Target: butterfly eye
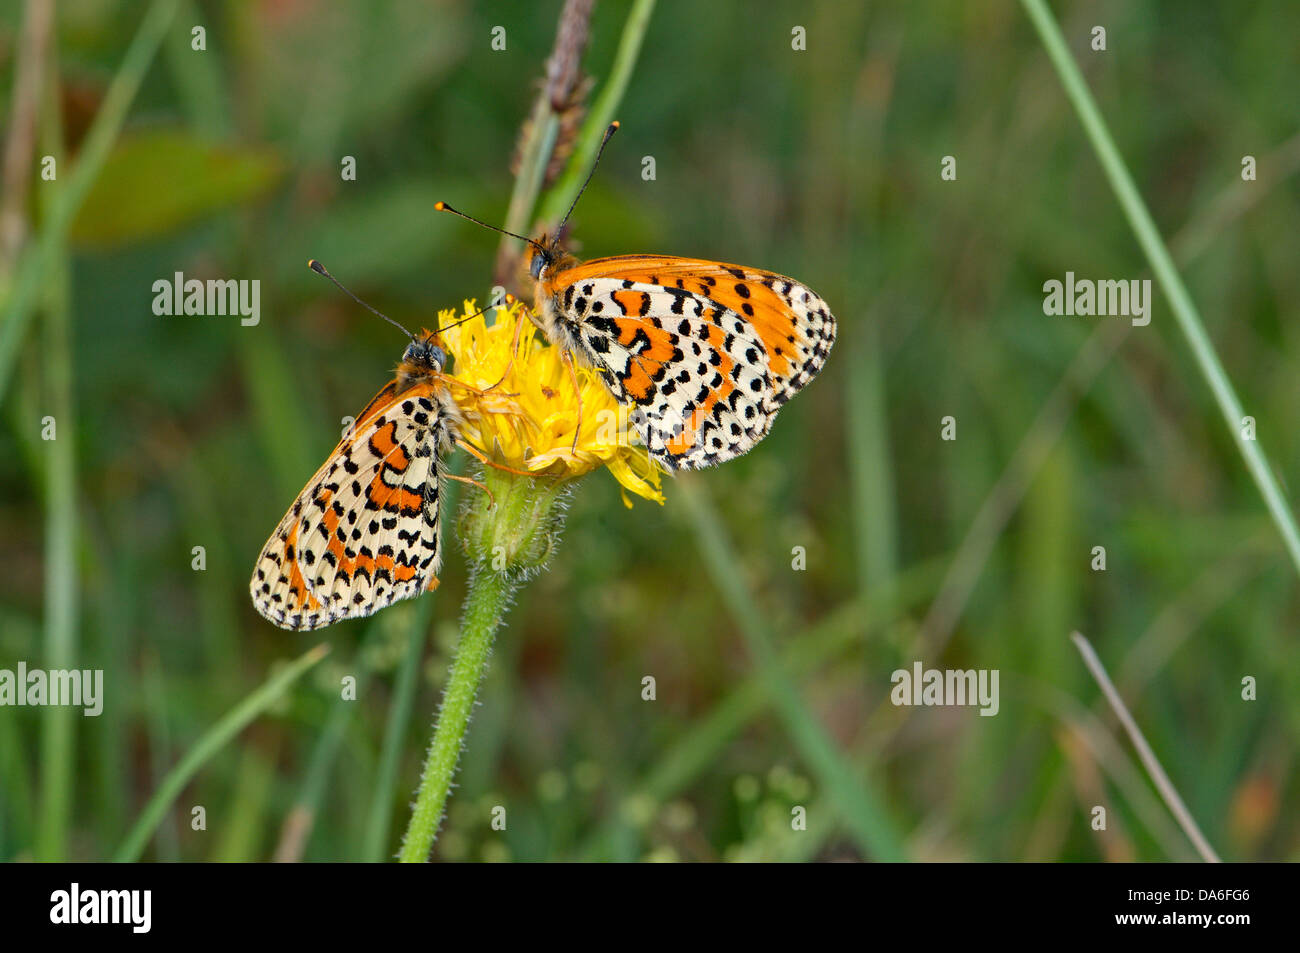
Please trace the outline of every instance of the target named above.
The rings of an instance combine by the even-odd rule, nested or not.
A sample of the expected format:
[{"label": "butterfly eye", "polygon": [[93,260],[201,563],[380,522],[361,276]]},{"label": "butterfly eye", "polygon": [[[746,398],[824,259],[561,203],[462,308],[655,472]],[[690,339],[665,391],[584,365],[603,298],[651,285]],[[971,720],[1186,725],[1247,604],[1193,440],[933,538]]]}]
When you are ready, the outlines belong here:
[{"label": "butterfly eye", "polygon": [[446,363],[446,353],[439,347],[430,345],[428,353],[429,362],[439,371]]},{"label": "butterfly eye", "polygon": [[533,279],[539,279],[545,263],[545,258],[541,252],[535,252],[532,259],[530,267],[530,272]]}]

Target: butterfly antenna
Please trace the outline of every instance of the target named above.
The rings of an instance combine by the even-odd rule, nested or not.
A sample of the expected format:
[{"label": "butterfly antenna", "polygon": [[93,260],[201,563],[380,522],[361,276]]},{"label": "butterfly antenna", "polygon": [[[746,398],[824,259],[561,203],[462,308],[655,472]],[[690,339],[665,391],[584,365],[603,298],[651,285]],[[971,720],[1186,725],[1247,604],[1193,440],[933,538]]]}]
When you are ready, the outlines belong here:
[{"label": "butterfly antenna", "polygon": [[315,259],[311,259],[307,264],[310,269],[326,278],[356,302],[374,314],[403,331],[413,341],[417,340],[416,336],[399,323],[380,312],[354,294],[334,277],[322,264]]},{"label": "butterfly antenna", "polygon": [[580,198],[585,191],[592,178],[607,144],[621,124],[615,120],[607,127],[587,177],[555,232],[557,238],[561,235]]},{"label": "butterfly antenna", "polygon": [[454,208],[439,200],[434,206],[435,210],[448,212],[468,220],[483,227],[523,241],[542,251],[546,251],[541,244],[535,240],[487,223]]},{"label": "butterfly antenna", "polygon": [[437,333],[440,334],[446,330],[469,321],[483,314],[488,310],[495,307],[499,309],[508,307],[509,302],[502,304],[490,304],[481,309],[473,314],[453,322],[445,326],[439,327]]}]

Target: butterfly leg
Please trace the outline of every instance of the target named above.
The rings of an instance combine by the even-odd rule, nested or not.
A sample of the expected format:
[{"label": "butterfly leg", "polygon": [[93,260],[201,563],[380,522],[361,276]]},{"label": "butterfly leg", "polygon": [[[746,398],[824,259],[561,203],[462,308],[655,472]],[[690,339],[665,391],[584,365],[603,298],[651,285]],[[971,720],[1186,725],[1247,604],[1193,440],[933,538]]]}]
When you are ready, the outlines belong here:
[{"label": "butterfly leg", "polygon": [[562,360],[569,372],[577,400],[577,417],[571,450],[576,454],[577,446],[582,420],[582,404],[581,391],[572,356],[568,349],[561,349]]},{"label": "butterfly leg", "polygon": [[448,479],[453,480],[477,487],[488,494],[490,506],[494,506],[495,502],[494,497],[489,488],[484,484],[471,478],[452,474],[443,474]]},{"label": "butterfly leg", "polygon": [[[434,373],[433,377],[451,386],[452,385],[459,387],[467,392],[479,397],[485,396],[490,387],[486,390],[477,388],[455,377],[440,373]],[[518,396],[515,394],[507,394],[504,396]]]},{"label": "butterfly leg", "polygon": [[435,576],[431,576],[426,586],[426,591],[434,591],[440,586],[440,580]]},{"label": "butterfly leg", "polygon": [[501,377],[497,382],[486,389],[485,393],[494,390],[502,384],[509,375],[515,362],[521,342],[521,334],[524,322],[522,315],[517,321],[513,336],[510,358],[506,368]]},{"label": "butterfly leg", "polygon": [[457,439],[456,444],[486,465],[517,475],[530,476],[536,476],[532,472],[513,468],[496,462],[487,457],[485,452],[463,440]]}]

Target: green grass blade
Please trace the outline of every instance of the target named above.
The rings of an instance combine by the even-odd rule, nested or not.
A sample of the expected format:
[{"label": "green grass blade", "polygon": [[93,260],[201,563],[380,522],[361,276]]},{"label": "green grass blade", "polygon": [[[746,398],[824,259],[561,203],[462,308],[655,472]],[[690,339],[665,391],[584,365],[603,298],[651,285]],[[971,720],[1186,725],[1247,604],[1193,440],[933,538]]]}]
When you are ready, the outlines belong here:
[{"label": "green grass blade", "polygon": [[[158,652],[152,648],[144,652],[141,665],[142,695],[146,706],[147,738],[149,757],[149,782],[155,787],[161,784],[167,773],[172,756],[172,738],[167,716],[168,712],[164,669]],[[178,826],[173,818],[170,823],[160,823],[155,833],[154,859],[162,863],[180,862],[181,858]]]},{"label": "green grass blade", "polygon": [[230,137],[232,125],[229,109],[229,96],[219,65],[220,61],[216,55],[195,56],[190,46],[190,25],[202,22],[202,16],[195,0],[180,0],[181,4],[176,20],[177,36],[164,47],[166,61],[182,107],[194,129],[215,140]]},{"label": "green grass blade", "polygon": [[[324,728],[313,748],[299,792],[282,825],[279,842],[272,857],[275,862],[298,862],[302,859],[314,828],[330,775],[355,708],[355,703],[341,697],[335,699]],[[358,698],[362,696],[369,680],[363,671],[357,675]]]},{"label": "green grass blade", "polygon": [[794,685],[779,666],[773,636],[754,597],[747,590],[738,569],[742,562],[731,544],[714,509],[695,482],[685,479],[678,481],[676,497],[682,499],[712,578],[737,622],[757,668],[789,734],[809,768],[837,804],[851,833],[862,850],[877,861],[896,861],[904,859],[903,838],[886,811],[884,796],[859,777],[860,772],[845,762],[839,749],[804,703]]},{"label": "green grass blade", "polygon": [[[45,508],[44,623],[43,665],[51,670],[81,668],[78,621],[80,601],[77,552],[78,539],[76,453],[78,431],[75,395],[70,263],[65,239],[61,234],[50,242],[45,297],[45,339],[42,355],[49,412],[55,423],[55,439],[41,442],[47,452]],[[35,839],[35,857],[44,862],[65,860],[72,811],[78,713],[71,707],[49,706],[41,712],[41,804]],[[47,113],[42,137],[47,151],[63,160],[61,117]],[[49,196],[46,206],[59,203],[60,191]]]},{"label": "green grass blade", "polygon": [[883,364],[877,327],[873,321],[866,321],[857,331],[861,335],[852,354],[854,370],[847,383],[845,417],[853,498],[854,535],[857,545],[859,587],[862,593],[893,578],[897,570],[897,518]]},{"label": "green grass blade", "polygon": [[1109,182],[1151,266],[1154,275],[1168,299],[1173,314],[1192,351],[1200,371],[1215,397],[1229,430],[1281,534],[1296,569],[1300,573],[1300,531],[1257,441],[1247,439],[1241,434],[1244,412],[1234,389],[1205,330],[1201,317],[1145,204],[1138,191],[1105,122],[1044,0],[1021,0],[1037,32],[1090,141]]},{"label": "green grass blade", "polygon": [[[18,717],[0,717],[0,862],[12,861],[18,850],[23,849],[26,856],[31,856],[32,845],[30,839],[36,829],[35,819],[37,815],[35,789],[28,762],[27,742]],[[20,626],[25,630],[19,635],[25,644],[36,644],[35,626],[29,628],[16,619],[0,618],[0,624],[7,625],[16,633]]]},{"label": "green grass blade", "polygon": [[[324,727],[314,745],[297,795],[282,824],[279,841],[272,858],[276,862],[296,862],[301,861],[309,842],[330,780],[330,776],[356,708],[356,701],[344,698],[341,692],[333,699]],[[363,698],[372,679],[370,671],[360,663],[367,653],[380,639],[380,622],[373,618],[368,621],[365,635],[354,657],[353,669],[356,674],[356,698]]]},{"label": "green grass blade", "polygon": [[171,804],[198,770],[224,746],[282,695],[292,683],[325,657],[329,649],[328,643],[322,643],[307,652],[275,674],[233,708],[199,739],[165,778],[141,812],[135,824],[113,856],[114,862],[132,862],[137,860]]},{"label": "green grass blade", "polygon": [[[778,668],[796,678],[809,673],[860,646],[865,637],[896,622],[898,614],[933,597],[941,580],[947,557],[937,557],[909,568],[893,579],[833,609],[802,634],[799,640],[781,651]],[[771,700],[760,675],[750,674],[707,711],[693,720],[688,730],[671,742],[637,785],[632,797],[662,804],[682,791],[722,757],[728,745],[751,723],[769,710]],[[578,859],[586,861],[601,859],[604,846],[615,836],[614,828],[623,822],[617,817],[588,838],[578,852]]]},{"label": "green grass blade", "polygon": [[274,783],[274,763],[278,744],[273,742],[265,753],[254,746],[244,746],[238,768],[224,800],[223,809],[225,819],[211,849],[210,860],[216,863],[246,863],[258,860],[262,832],[267,825],[266,818],[269,811]]},{"label": "green grass blade", "polygon": [[538,218],[547,222],[558,222],[572,203],[588,173],[606,129],[614,119],[628,87],[655,4],[655,0],[637,0],[626,20],[609,77],[596,98],[586,118],[564,173],[544,198]]},{"label": "green grass blade", "polygon": [[389,830],[391,826],[399,763],[412,714],[422,656],[432,617],[434,597],[426,594],[418,602],[412,621],[407,650],[396,677],[393,696],[390,706],[363,844],[362,860],[380,863],[393,852],[387,848]]},{"label": "green grass blade", "polygon": [[35,245],[26,249],[20,260],[14,286],[4,306],[4,320],[0,324],[0,398],[4,393],[28,324],[76,213],[94,184],[122,126],[132,102],[176,11],[177,0],[155,0],[144,17],[131,43],[82,144],[76,161],[52,207]]},{"label": "green grass blade", "polygon": [[1142,763],[1167,806],[1204,861],[1214,863],[1220,862],[1219,857],[1207,840],[1175,787],[1119,694],[1090,642],[1076,631],[1070,636],[1086,665],[1127,734]]}]

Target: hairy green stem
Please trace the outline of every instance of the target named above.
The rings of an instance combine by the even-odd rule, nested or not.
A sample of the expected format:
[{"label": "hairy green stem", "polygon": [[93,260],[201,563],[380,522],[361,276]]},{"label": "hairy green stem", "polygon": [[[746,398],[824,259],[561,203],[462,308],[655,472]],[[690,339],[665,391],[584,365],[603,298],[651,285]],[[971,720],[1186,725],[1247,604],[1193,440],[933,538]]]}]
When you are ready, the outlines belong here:
[{"label": "hairy green stem", "polygon": [[517,583],[505,574],[479,568],[470,582],[457,652],[447,684],[433,739],[430,745],[414,808],[399,856],[401,863],[426,862],[442,819],[473,706],[494,638]]},{"label": "hairy green stem", "polygon": [[426,862],[440,826],[472,710],[496,631],[518,587],[542,569],[558,545],[571,482],[517,476],[489,467],[482,476],[488,491],[467,502],[458,519],[457,533],[472,568],[461,628],[461,635],[416,798],[416,803],[399,856],[401,862]]}]

